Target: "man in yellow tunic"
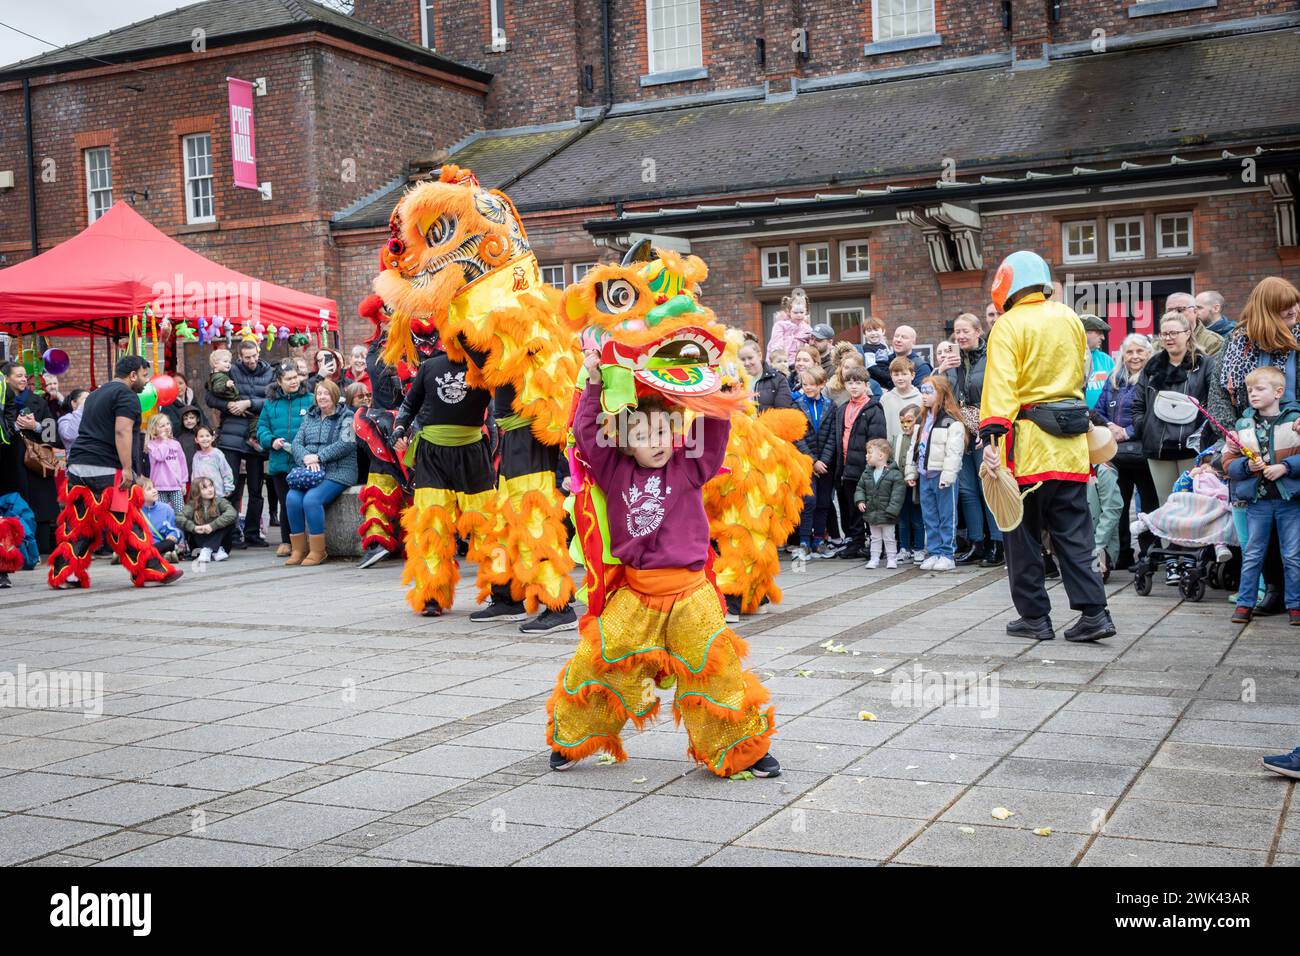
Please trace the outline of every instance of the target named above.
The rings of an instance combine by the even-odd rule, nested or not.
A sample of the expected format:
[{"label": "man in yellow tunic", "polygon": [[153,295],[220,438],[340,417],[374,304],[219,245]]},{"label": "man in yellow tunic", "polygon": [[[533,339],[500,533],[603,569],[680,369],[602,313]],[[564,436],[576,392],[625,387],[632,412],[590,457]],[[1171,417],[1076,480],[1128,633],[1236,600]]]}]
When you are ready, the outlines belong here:
[{"label": "man in yellow tunic", "polygon": [[1116,635],[1102,582],[1092,564],[1094,531],[1087,500],[1089,469],[1087,409],[1083,389],[1087,345],[1082,321],[1064,304],[1046,301],[1053,289],[1047,263],[1035,253],[1019,250],[1006,258],[993,277],[992,300],[1002,314],[989,333],[980,415],[980,434],[985,442],[984,460],[992,467],[1002,462],[1025,489],[1023,522],[1004,538],[1013,602],[1021,617],[1007,625],[1007,633],[1045,641],[1054,638],[1040,542],[1043,530],[1049,534],[1071,608],[1081,612],[1080,619],[1063,633],[1072,642],[1094,641]]}]

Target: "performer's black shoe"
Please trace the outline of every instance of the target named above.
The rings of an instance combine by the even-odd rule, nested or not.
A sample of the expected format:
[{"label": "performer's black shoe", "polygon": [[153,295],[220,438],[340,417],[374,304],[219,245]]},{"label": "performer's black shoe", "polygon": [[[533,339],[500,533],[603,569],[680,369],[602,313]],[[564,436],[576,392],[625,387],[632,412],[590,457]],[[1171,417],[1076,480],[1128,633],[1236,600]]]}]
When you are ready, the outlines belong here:
[{"label": "performer's black shoe", "polygon": [[550,755],[549,762],[550,769],[554,771],[561,772],[566,770],[576,765],[578,761],[568,757],[558,751],[552,751]]},{"label": "performer's black shoe", "polygon": [[725,595],[726,612],[725,613],[725,623],[735,623],[740,621],[741,615],[741,601],[739,596],[735,595]]},{"label": "performer's black shoe", "polygon": [[489,603],[471,613],[468,618],[474,622],[492,622],[499,623],[523,621],[528,617],[524,604],[520,602],[498,601],[490,598]]},{"label": "performer's black shoe", "polygon": [[180,579],[183,575],[182,569],[178,567],[173,567],[161,580],[146,582],[143,587],[163,586],[168,585]]},{"label": "performer's black shoe", "polygon": [[258,534],[253,536],[246,536],[244,540],[244,547],[249,548],[265,548],[269,547],[267,541]]},{"label": "performer's black shoe", "polygon": [[12,587],[11,581],[8,573],[4,573],[0,572],[0,589],[7,589]]},{"label": "performer's black shoe", "polygon": [[983,542],[979,542],[971,545],[968,550],[958,553],[955,557],[955,563],[960,566],[974,564],[980,561],[984,556],[985,551]]},{"label": "performer's black shoe", "polygon": [[1002,542],[998,541],[991,541],[988,546],[983,557],[979,562],[979,566],[984,568],[999,567],[1005,565],[1005,555]]},{"label": "performer's black shoe", "polygon": [[367,548],[360,561],[358,567],[360,569],[366,569],[378,563],[388,557],[391,553],[388,549],[379,544],[375,544]]},{"label": "performer's black shoe", "polygon": [[1115,636],[1117,631],[1108,611],[1103,610],[1091,615],[1082,615],[1078,621],[1064,632],[1065,640],[1072,642],[1090,642]]},{"label": "performer's black shoe", "polygon": [[1028,637],[1037,640],[1054,640],[1054,629],[1049,615],[1038,618],[1018,618],[1006,624],[1006,631],[1008,635]]},{"label": "performer's black shoe", "polygon": [[781,776],[781,766],[775,757],[768,753],[761,758],[747,770],[756,777],[769,778]]},{"label": "performer's black shoe", "polygon": [[439,617],[443,615],[443,610],[436,600],[430,599],[426,603],[420,615],[424,617]]},{"label": "performer's black shoe", "polygon": [[521,625],[520,629],[521,633],[541,633],[576,629],[578,625],[578,617],[570,605],[559,612],[547,608],[538,617]]}]

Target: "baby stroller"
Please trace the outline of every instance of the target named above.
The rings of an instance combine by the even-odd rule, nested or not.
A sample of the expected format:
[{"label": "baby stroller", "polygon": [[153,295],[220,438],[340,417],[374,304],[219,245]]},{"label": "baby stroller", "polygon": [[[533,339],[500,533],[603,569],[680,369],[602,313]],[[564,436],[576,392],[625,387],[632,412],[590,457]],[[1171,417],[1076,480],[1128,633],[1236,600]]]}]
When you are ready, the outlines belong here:
[{"label": "baby stroller", "polygon": [[1137,594],[1150,595],[1156,573],[1164,567],[1167,585],[1177,585],[1182,598],[1195,602],[1203,600],[1208,585],[1229,591],[1237,587],[1240,575],[1241,557],[1225,485],[1209,474],[1196,476],[1196,491],[1174,491],[1165,504],[1149,514],[1139,514],[1132,526],[1133,540],[1146,531],[1169,541],[1169,546],[1152,545],[1133,566]]}]

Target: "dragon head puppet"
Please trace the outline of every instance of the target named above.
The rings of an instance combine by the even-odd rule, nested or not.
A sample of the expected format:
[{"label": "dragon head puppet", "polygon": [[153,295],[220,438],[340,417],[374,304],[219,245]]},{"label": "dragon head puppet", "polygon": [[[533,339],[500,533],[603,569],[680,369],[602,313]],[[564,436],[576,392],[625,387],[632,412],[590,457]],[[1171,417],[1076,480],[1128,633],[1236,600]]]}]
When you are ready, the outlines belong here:
[{"label": "dragon head puppet", "polygon": [[604,410],[611,414],[636,405],[640,398],[653,395],[668,404],[712,417],[727,418],[746,404],[745,390],[726,388],[719,368],[727,348],[726,330],[699,300],[699,285],[708,271],[701,259],[665,250],[651,250],[649,240],[642,240],[627,253],[621,263],[597,265],[578,283],[569,287],[563,295],[566,315],[582,328],[582,349],[600,351]]},{"label": "dragon head puppet", "polygon": [[407,191],[391,213],[389,224],[390,236],[380,253],[381,271],[372,286],[392,315],[390,342],[384,358],[392,365],[400,358],[415,362],[418,353],[431,352],[440,336],[448,338],[445,319],[471,286],[493,278],[506,281],[509,294],[539,286],[538,270],[518,215],[511,201],[499,191],[482,189],[472,172],[450,164],[441,168],[437,179],[419,183]]},{"label": "dragon head puppet", "polygon": [[527,418],[539,442],[562,445],[567,429],[569,400],[581,360],[575,347],[577,328],[568,324],[560,304],[561,293],[541,281],[540,270],[515,207],[502,192],[483,189],[470,171],[450,165],[442,167],[436,179],[419,183],[405,193],[390,217],[390,237],[380,253],[381,271],[372,284],[390,318],[383,360],[393,366],[403,359],[412,365],[442,347],[455,361],[469,361],[468,385],[492,389],[511,388],[514,413]]}]

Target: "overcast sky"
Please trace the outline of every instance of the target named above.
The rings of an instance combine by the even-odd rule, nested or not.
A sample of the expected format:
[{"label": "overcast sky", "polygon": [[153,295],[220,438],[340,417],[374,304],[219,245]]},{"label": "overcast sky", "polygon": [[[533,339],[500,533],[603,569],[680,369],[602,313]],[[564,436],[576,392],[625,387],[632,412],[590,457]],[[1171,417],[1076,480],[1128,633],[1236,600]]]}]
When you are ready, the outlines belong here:
[{"label": "overcast sky", "polygon": [[[24,3],[10,2],[0,4],[0,65],[5,65],[145,19],[191,4],[198,0],[114,0],[106,3],[102,0],[30,0]],[[16,32],[11,27],[16,28],[48,42],[44,43]]]}]

